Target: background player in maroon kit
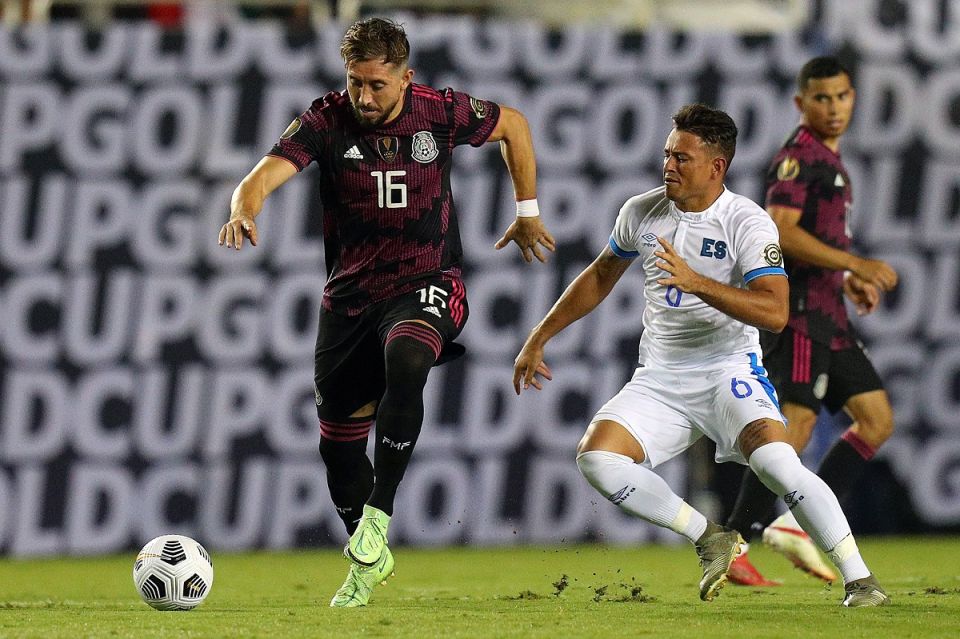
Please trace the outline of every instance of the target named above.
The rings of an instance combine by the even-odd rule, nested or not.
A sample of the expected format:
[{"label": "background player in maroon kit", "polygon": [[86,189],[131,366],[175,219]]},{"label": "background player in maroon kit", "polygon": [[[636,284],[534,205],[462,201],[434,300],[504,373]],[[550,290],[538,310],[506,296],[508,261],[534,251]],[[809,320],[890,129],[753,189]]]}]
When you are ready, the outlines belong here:
[{"label": "background player in maroon kit", "polygon": [[[351,25],[340,46],[346,69],[347,91],[327,94],[291,123],[274,147],[239,185],[233,195],[230,218],[220,231],[219,242],[240,249],[246,237],[255,246],[258,238],[254,220],[267,195],[314,160],[318,163],[327,272],[315,356],[316,400],[321,432],[320,453],[325,463],[331,497],[351,536],[345,553],[351,562],[347,579],[331,601],[331,607],[365,606],[374,587],[393,573],[394,560],[386,541],[396,491],[412,454],[423,420],[423,390],[430,367],[463,352],[454,341],[469,316],[461,274],[462,251],[450,183],[453,147],[499,141],[517,198],[517,217],[494,247],[517,243],[526,261],[546,261],[541,247],[554,250],[554,240],[539,219],[536,198],[536,167],[529,127],[521,112],[450,89],[440,91],[412,82],[414,71],[408,67],[409,46],[403,27],[391,21],[372,17]],[[376,420],[374,463],[366,456],[367,436]]]},{"label": "background player in maroon kit", "polygon": [[[791,313],[788,327],[780,335],[762,334],[764,362],[781,401],[792,445],[801,452],[809,441],[821,404],[834,413],[843,408],[854,422],[827,453],[817,472],[842,502],[877,449],[893,432],[892,409],[883,385],[849,323],[843,296],[851,300],[861,315],[874,311],[881,292],[896,287],[898,274],[884,261],[859,257],[850,252],[851,241],[847,217],[852,203],[851,183],[839,154],[840,138],[849,126],[855,95],[849,72],[833,57],[819,57],[806,62],[799,74],[795,103],[801,114],[801,123],[775,157],[767,174],[766,208],[778,226],[791,288]],[[836,576],[789,513],[770,524],[775,498],[748,470],[727,526],[739,530],[748,541],[760,528],[764,542],[789,557],[795,565],[829,582]],[[762,577],[749,561],[745,550],[730,569],[729,580],[744,585],[776,585]]]}]

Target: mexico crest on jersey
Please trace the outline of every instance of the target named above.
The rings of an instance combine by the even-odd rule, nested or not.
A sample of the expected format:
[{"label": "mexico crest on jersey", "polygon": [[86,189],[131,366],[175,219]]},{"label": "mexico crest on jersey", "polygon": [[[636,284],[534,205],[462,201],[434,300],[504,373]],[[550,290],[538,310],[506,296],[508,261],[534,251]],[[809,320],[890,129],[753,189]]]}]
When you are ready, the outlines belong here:
[{"label": "mexico crest on jersey", "polygon": [[413,136],[412,141],[412,158],[419,163],[428,163],[434,160],[439,154],[438,148],[434,138],[429,131],[420,131]]}]

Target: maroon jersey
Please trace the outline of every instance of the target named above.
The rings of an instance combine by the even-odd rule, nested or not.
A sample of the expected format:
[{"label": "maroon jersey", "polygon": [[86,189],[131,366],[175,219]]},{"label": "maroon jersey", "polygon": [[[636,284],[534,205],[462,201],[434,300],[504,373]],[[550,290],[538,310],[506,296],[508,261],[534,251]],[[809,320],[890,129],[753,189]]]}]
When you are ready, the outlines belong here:
[{"label": "maroon jersey", "polygon": [[361,126],[354,115],[348,94],[332,92],[317,101],[289,126],[269,154],[291,161],[300,171],[313,161],[318,162],[327,274],[323,303],[328,310],[352,316],[358,314],[371,304],[414,290],[424,279],[440,274],[459,279],[462,249],[450,182],[453,147],[464,144],[480,147],[489,137],[499,120],[500,106],[448,88],[441,91],[413,83],[407,89],[401,114],[390,122],[373,128]]},{"label": "maroon jersey", "polygon": [[[846,218],[852,203],[852,191],[849,177],[838,154],[823,145],[807,127],[799,126],[775,157],[766,176],[766,207],[781,206],[802,210],[798,226],[828,245],[847,252],[851,242]],[[843,272],[814,266],[799,260],[786,258],[785,265],[790,281],[790,327],[835,350],[850,346],[852,341],[843,292]]]}]

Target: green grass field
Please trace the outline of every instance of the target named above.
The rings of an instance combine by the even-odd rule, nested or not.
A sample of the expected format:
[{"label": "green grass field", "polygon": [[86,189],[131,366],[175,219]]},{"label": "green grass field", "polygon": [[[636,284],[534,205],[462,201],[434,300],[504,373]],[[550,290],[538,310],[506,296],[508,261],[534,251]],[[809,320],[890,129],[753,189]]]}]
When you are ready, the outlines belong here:
[{"label": "green grass field", "polygon": [[728,585],[714,603],[703,603],[697,598],[698,565],[691,546],[637,548],[582,546],[544,548],[421,550],[397,548],[397,575],[385,586],[379,587],[367,609],[328,609],[328,601],[345,576],[346,562],[334,551],[234,554],[214,553],[215,581],[209,598],[191,612],[156,612],[140,601],[130,579],[134,553],[118,557],[21,561],[0,560],[0,637],[453,637],[620,637],[624,636],[749,638],[874,637],[960,637],[960,538],[861,539],[860,547],[894,601],[885,608],[849,610],[841,608],[842,588],[825,586],[790,567],[785,560],[760,547],[750,552],[755,564],[769,576],[785,581],[779,588],[749,589]]}]

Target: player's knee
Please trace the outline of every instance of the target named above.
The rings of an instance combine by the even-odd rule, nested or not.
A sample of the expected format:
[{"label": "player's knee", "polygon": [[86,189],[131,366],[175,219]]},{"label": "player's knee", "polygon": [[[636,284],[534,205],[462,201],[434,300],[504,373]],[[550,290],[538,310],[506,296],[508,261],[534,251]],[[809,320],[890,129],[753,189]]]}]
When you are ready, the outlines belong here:
[{"label": "player's knee", "polygon": [[766,486],[778,495],[784,495],[787,491],[787,486],[792,483],[792,478],[798,467],[802,468],[802,464],[793,447],[785,442],[772,442],[761,446],[752,453],[749,460],[749,466],[765,486]]},{"label": "player's knee", "polygon": [[388,338],[384,351],[387,386],[399,386],[422,387],[425,383],[428,374],[437,358],[440,348],[439,337],[436,342],[427,341],[427,335],[422,336],[410,335],[395,335]]},{"label": "player's knee", "polygon": [[366,439],[347,442],[320,437],[319,452],[322,459],[327,468],[332,470],[343,469],[349,470],[354,466],[360,455],[364,455],[366,450]]},{"label": "player's knee", "polygon": [[579,442],[576,451],[578,455],[591,451],[610,452],[627,457],[634,463],[643,463],[646,458],[646,453],[642,444],[620,424],[606,419],[592,422]]},{"label": "player's knee", "polygon": [[576,456],[576,462],[579,472],[593,485],[592,477],[596,476],[598,468],[600,464],[599,460],[601,456],[597,453],[600,451],[590,451],[578,452]]},{"label": "player's knee", "polygon": [[588,450],[577,455],[576,460],[577,467],[585,479],[597,490],[605,494],[609,492],[609,487],[605,485],[610,482],[611,475],[619,475],[620,471],[633,463],[628,457],[607,451],[595,450]]}]

